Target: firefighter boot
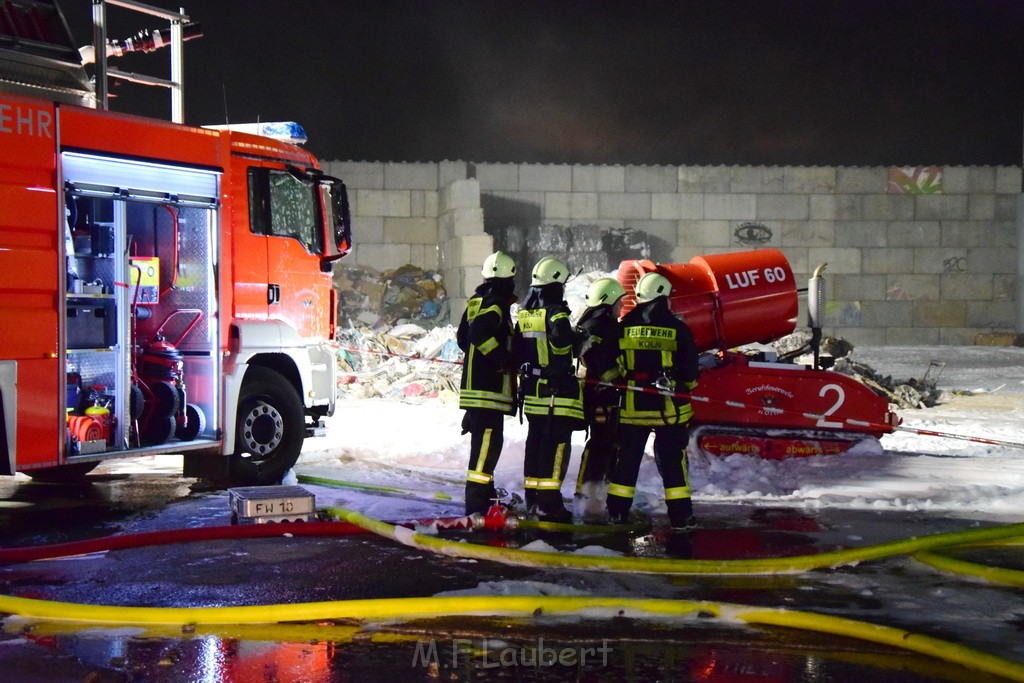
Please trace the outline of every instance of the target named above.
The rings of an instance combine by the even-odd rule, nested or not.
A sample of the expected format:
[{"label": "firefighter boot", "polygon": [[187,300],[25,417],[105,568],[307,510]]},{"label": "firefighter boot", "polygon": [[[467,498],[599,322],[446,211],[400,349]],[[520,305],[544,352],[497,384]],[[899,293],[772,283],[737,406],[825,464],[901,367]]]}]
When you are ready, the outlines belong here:
[{"label": "firefighter boot", "polygon": [[537,516],[540,521],[548,522],[571,523],[572,519],[572,515],[565,507],[561,496],[561,492],[557,490],[544,490],[536,492],[537,506]]},{"label": "firefighter boot", "polygon": [[482,484],[475,482],[467,482],[465,490],[465,507],[467,516],[475,513],[486,514],[496,499],[497,495],[493,484]]},{"label": "firefighter boot", "polygon": [[690,498],[682,498],[666,501],[666,505],[670,524],[673,529],[679,531],[685,531],[693,529],[696,525],[693,513],[692,502]]},{"label": "firefighter boot", "polygon": [[632,505],[632,499],[616,495],[608,494],[606,502],[606,509],[610,524],[625,524],[628,522],[630,509]]}]

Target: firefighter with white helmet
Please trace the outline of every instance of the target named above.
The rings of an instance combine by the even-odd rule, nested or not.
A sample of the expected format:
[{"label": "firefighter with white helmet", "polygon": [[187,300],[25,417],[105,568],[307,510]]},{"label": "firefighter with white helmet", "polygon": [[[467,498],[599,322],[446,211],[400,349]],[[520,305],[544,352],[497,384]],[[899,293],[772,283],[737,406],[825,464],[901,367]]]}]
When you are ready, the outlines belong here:
[{"label": "firefighter with white helmet", "polygon": [[606,507],[611,522],[622,522],[626,520],[633,501],[638,472],[649,435],[654,432],[654,455],[665,489],[666,505],[671,526],[678,530],[690,529],[694,524],[686,460],[686,448],[689,436],[687,426],[693,412],[687,394],[696,384],[699,371],[698,356],[691,331],[670,309],[668,298],[672,290],[670,281],[660,273],[650,272],[641,277],[635,288],[636,306],[622,320],[622,337],[620,341],[619,364],[624,379],[630,390],[625,391],[619,417],[619,455],[610,480]]},{"label": "firefighter with white helmet", "polygon": [[583,405],[581,385],[575,374],[573,351],[575,336],[564,297],[564,286],[569,277],[568,266],[560,259],[550,256],[539,259],[532,272],[531,288],[517,316],[515,332],[515,353],[520,372],[522,409],[529,423],[524,459],[524,481],[527,509],[543,521],[571,522],[571,513],[565,508],[561,494],[561,486],[569,463],[572,431],[583,427]]},{"label": "firefighter with white helmet", "polygon": [[590,435],[583,451],[576,490],[577,496],[583,499],[585,515],[598,515],[603,512],[604,498],[603,488],[614,464],[617,448],[617,420],[620,395],[614,388],[600,385],[619,379],[618,353],[622,330],[619,319],[626,291],[615,278],[606,277],[595,280],[589,287],[586,299],[587,307],[576,324],[577,334],[581,341],[580,359],[585,367],[584,408]]},{"label": "firefighter with white helmet", "polygon": [[457,343],[465,354],[461,379],[460,408],[464,409],[463,430],[471,434],[471,449],[465,491],[466,514],[486,513],[496,498],[493,476],[503,445],[503,418],[515,412],[515,378],[512,362],[512,324],[509,309],[516,299],[514,288],[515,262],[508,254],[498,251],[487,257],[482,267],[483,282],[468,301],[457,331]]}]

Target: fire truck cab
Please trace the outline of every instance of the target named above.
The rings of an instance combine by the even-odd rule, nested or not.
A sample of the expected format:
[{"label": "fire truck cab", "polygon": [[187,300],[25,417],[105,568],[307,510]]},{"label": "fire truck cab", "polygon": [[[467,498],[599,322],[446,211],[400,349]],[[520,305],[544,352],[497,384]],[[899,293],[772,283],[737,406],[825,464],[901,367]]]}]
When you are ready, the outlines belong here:
[{"label": "fire truck cab", "polygon": [[82,476],[104,459],[163,453],[183,454],[185,476],[202,476],[235,485],[277,484],[298,458],[305,436],[323,431],[323,419],[335,409],[336,363],[332,347],[337,307],[331,276],[332,263],[350,250],[351,228],[345,185],[321,172],[314,156],[299,147],[264,135],[193,127],[92,108],[87,87],[32,87],[31,80],[45,69],[82,84],[81,65],[57,5],[31,0],[5,2],[7,15],[18,19],[0,23],[0,339],[0,474],[23,472],[40,479],[68,479]]}]

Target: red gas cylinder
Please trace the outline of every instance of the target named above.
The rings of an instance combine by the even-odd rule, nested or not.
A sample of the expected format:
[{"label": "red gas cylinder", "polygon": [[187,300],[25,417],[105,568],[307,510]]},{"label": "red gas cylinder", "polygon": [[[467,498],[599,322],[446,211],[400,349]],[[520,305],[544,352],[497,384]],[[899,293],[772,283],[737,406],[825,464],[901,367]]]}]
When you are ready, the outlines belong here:
[{"label": "red gas cylinder", "polygon": [[658,272],[669,280],[673,288],[669,300],[672,311],[686,322],[693,333],[698,350],[726,349],[750,343],[773,341],[790,333],[795,329],[798,313],[797,288],[790,264],[781,251],[773,249],[754,250],[696,257],[686,264],[655,264],[648,260],[622,261],[616,276],[627,292],[623,307],[623,314],[635,306],[633,291],[638,280],[647,272]]}]

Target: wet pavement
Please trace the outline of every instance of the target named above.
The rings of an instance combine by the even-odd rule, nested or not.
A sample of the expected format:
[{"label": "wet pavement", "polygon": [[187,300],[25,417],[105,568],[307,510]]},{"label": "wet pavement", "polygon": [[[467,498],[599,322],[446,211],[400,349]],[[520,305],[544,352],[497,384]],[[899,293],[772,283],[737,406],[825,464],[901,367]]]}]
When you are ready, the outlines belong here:
[{"label": "wet pavement", "polygon": [[[874,681],[991,680],[930,658],[849,639],[778,628],[728,625],[720,620],[661,623],[620,618],[570,620],[542,617],[513,619],[449,618],[367,626],[337,621],[256,626],[106,626],[8,617],[0,634],[0,681],[309,681],[376,680],[523,680]],[[424,597],[452,591],[501,591],[506,582],[544,592],[715,601],[817,612],[884,624],[960,643],[1019,662],[1023,662],[1024,598],[1020,591],[944,574],[902,557],[783,576],[659,576],[519,567],[445,557],[410,549],[373,535],[218,540],[146,547],[0,566],[0,589],[7,595],[87,604],[162,607],[236,606],[390,597]],[[230,510],[226,491],[201,490],[173,469],[121,463],[103,466],[79,485],[41,484],[22,477],[0,479],[0,544],[5,548],[56,543],[147,531],[229,525]],[[474,542],[515,547],[539,540],[564,551],[595,545],[628,554],[659,556],[677,552],[698,559],[734,559],[808,554],[971,527],[977,523],[935,516],[843,510],[814,511],[734,505],[701,505],[701,523],[684,548],[666,548],[654,534],[644,532],[586,535],[532,531],[504,537],[478,532],[467,535]],[[318,503],[365,508],[375,494],[309,486]],[[440,502],[420,506],[438,515],[457,514],[457,504]],[[1005,567],[1019,561],[1019,553],[999,558]]]}]

